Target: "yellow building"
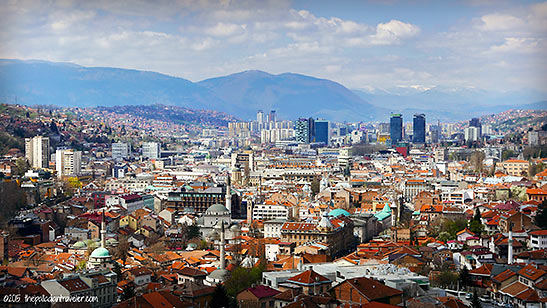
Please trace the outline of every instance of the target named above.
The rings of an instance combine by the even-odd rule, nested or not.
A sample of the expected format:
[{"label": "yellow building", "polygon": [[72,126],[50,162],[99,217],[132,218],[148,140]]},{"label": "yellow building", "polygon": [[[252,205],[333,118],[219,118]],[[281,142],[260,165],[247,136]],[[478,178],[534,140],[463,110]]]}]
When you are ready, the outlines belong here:
[{"label": "yellow building", "polygon": [[510,159],[500,163],[501,166],[506,174],[513,176],[521,176],[526,175],[528,174],[529,166],[529,161],[523,160],[514,159]]},{"label": "yellow building", "polygon": [[120,228],[128,227],[133,230],[137,230],[138,226],[137,219],[131,215],[127,215],[121,218],[119,224]]}]

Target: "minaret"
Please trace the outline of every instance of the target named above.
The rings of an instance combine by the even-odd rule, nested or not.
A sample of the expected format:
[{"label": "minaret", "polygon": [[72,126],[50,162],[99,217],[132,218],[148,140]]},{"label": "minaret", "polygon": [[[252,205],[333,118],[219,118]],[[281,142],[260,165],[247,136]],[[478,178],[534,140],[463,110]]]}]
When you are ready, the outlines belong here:
[{"label": "minaret", "polygon": [[225,268],[225,236],[224,221],[221,221],[221,225],[220,244],[220,260],[221,262],[220,267],[223,271]]},{"label": "minaret", "polygon": [[512,228],[512,223],[509,222],[509,230],[508,249],[508,263],[509,265],[513,264],[513,247]]},{"label": "minaret", "polygon": [[101,231],[100,229],[101,239],[101,246],[102,248],[106,248],[106,233],[105,216],[104,210],[103,208],[102,214]]},{"label": "minaret", "polygon": [[226,207],[231,215],[232,196],[231,193],[231,182],[230,175],[228,172],[226,191],[226,197],[225,195],[226,202]]}]

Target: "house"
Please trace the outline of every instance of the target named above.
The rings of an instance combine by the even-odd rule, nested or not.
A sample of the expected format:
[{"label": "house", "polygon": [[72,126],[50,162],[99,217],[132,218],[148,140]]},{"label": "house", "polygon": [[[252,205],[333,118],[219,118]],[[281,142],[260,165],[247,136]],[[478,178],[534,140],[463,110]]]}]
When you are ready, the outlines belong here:
[{"label": "house", "polygon": [[240,308],[250,307],[273,308],[275,303],[274,295],[275,296],[282,293],[268,286],[259,285],[257,286],[248,288],[238,293],[236,297],[238,303]]},{"label": "house", "polygon": [[533,200],[537,201],[542,202],[545,200],[547,200],[547,190],[542,189],[538,188],[530,188],[526,190],[527,199],[528,201]]},{"label": "house", "polygon": [[151,281],[152,271],[144,267],[136,267],[138,268],[133,268],[128,270],[127,273],[128,276],[133,282],[136,286],[140,286],[148,284]]},{"label": "house", "polygon": [[502,289],[506,288],[509,285],[513,283],[518,280],[518,276],[516,272],[515,272],[510,269],[508,269],[493,277],[492,278],[492,292],[494,295],[494,299],[496,299],[500,302],[501,302],[501,298],[497,292]]},{"label": "house", "polygon": [[373,301],[393,305],[398,305],[402,303],[402,298],[403,292],[399,290],[389,287],[373,279],[363,277],[357,278],[347,279],[330,290],[331,294],[339,301],[343,303],[356,304],[368,303]]},{"label": "house", "polygon": [[207,273],[191,267],[184,267],[176,271],[177,275],[177,280],[179,285],[184,284],[188,282],[191,282],[198,285],[202,285],[207,275]]},{"label": "house", "polygon": [[457,233],[457,241],[464,243],[465,243],[468,237],[473,237],[477,235],[469,230],[470,229],[465,228]]},{"label": "house", "polygon": [[486,263],[479,267],[468,272],[471,278],[471,283],[473,286],[485,288],[491,286],[492,280],[491,282],[491,277],[493,265],[488,263]]},{"label": "house", "polygon": [[[308,270],[290,278],[286,281],[285,285],[291,285],[292,287],[301,288],[303,294],[315,295],[316,294],[321,294],[327,291],[331,286],[332,281],[329,279],[319,274],[312,270]],[[289,288],[286,287],[284,288],[280,286],[281,292]]]},{"label": "house", "polygon": [[187,282],[182,285],[182,288],[177,288],[174,292],[175,294],[180,296],[184,301],[192,303],[193,307],[198,308],[207,308],[212,300],[215,289],[215,287],[211,286],[198,285],[191,282]]},{"label": "house", "polygon": [[524,267],[518,272],[519,277],[518,281],[523,284],[527,286],[532,287],[539,282],[544,279],[546,274],[547,274],[544,270],[538,268],[538,266],[534,264],[529,264]]},{"label": "house", "polygon": [[537,249],[546,249],[547,247],[547,230],[537,230],[529,233],[529,245],[530,249],[534,250]]}]

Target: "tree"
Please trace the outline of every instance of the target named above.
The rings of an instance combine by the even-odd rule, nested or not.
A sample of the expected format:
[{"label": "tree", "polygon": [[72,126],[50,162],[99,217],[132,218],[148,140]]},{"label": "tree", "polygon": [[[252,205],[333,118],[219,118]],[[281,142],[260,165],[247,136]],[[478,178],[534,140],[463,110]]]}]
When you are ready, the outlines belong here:
[{"label": "tree", "polygon": [[471,222],[470,220],[469,227],[470,231],[478,235],[480,235],[484,230],[484,226],[481,222],[476,220],[472,220]]},{"label": "tree", "polygon": [[[229,279],[225,282],[225,286],[227,294],[231,296],[236,296],[238,293],[254,284],[262,279],[262,273],[264,270],[264,266],[260,265],[261,266],[251,268],[251,269],[243,267],[238,267],[233,270],[231,275]],[[264,262],[259,263],[264,265]]]},{"label": "tree", "polygon": [[200,230],[198,226],[196,225],[190,225],[187,230],[187,234],[188,240],[201,237]]},{"label": "tree", "polygon": [[226,308],[231,307],[231,302],[223,285],[219,284],[217,284],[213,293],[212,298],[210,305],[211,308]]},{"label": "tree", "polygon": [[478,208],[477,207],[474,215],[473,220],[479,221],[480,223],[481,219],[481,215],[480,212]]},{"label": "tree", "polygon": [[482,172],[483,164],[485,158],[485,154],[481,151],[474,151],[471,155],[470,159],[470,163],[473,168],[476,172],[480,173]]},{"label": "tree", "polygon": [[445,288],[453,287],[457,282],[458,278],[457,274],[451,271],[442,271],[435,279],[435,281],[436,285]]},{"label": "tree", "polygon": [[319,192],[320,188],[320,182],[318,178],[314,178],[311,184],[311,186],[312,196],[316,196]]},{"label": "tree", "polygon": [[16,160],[16,170],[17,168],[16,174],[20,176],[23,176],[30,168],[29,162],[28,162],[26,158],[21,157]]},{"label": "tree", "polygon": [[459,274],[459,278],[458,279],[461,287],[464,287],[468,286],[470,279],[469,270],[465,266],[460,270]]},{"label": "tree", "polygon": [[513,186],[510,187],[510,197],[515,200],[518,201],[525,201],[527,197],[526,192],[526,187],[518,186],[513,185]]},{"label": "tree", "polygon": [[547,200],[545,200],[538,206],[538,210],[536,215],[534,219],[534,224],[540,228],[544,230],[547,229]]},{"label": "tree", "polygon": [[128,241],[128,237],[125,235],[120,235],[118,239],[118,245],[114,248],[113,255],[116,259],[121,259],[123,264],[124,265],[125,265],[128,254],[128,252],[130,248],[130,244]]},{"label": "tree", "polygon": [[473,296],[471,303],[471,307],[474,308],[482,308],[482,304],[481,304],[480,300],[476,291],[474,291]]},{"label": "tree", "polygon": [[127,300],[135,296],[135,290],[134,288],[131,284],[127,286],[123,289],[122,297],[122,301],[123,301]]}]

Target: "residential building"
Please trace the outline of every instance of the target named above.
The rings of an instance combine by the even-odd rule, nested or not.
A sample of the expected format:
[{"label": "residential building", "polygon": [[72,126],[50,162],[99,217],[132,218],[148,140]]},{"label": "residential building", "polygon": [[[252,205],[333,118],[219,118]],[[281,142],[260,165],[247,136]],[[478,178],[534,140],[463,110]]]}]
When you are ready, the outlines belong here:
[{"label": "residential building", "polygon": [[117,160],[121,160],[125,159],[129,157],[130,149],[130,145],[127,143],[122,142],[118,142],[116,143],[112,143],[112,158]]},{"label": "residential building", "polygon": [[160,144],[155,142],[144,142],[142,146],[142,154],[143,158],[152,159],[156,159],[160,158]]},{"label": "residential building", "polygon": [[37,136],[31,138],[25,138],[25,156],[29,162],[30,166],[33,168],[41,169],[42,168],[49,168],[49,158],[50,160],[49,151],[50,142],[49,137]]},{"label": "residential building", "polygon": [[56,169],[58,177],[69,176],[78,176],[81,172],[81,161],[82,151],[76,151],[72,149],[58,149],[56,152]]}]

